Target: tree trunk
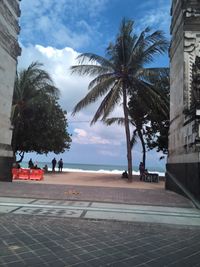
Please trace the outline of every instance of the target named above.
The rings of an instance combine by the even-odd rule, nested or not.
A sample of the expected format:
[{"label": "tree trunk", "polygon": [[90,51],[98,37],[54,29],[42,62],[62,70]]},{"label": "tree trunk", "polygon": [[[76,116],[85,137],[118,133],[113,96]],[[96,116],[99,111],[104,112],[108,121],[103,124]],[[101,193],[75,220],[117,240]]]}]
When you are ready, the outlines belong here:
[{"label": "tree trunk", "polygon": [[126,89],[124,85],[123,92],[123,107],[124,111],[125,125],[126,139],[127,149],[127,153],[128,169],[128,178],[131,183],[132,181],[132,159],[131,148],[130,135],[129,122],[128,113],[127,102],[127,98]]},{"label": "tree trunk", "polygon": [[140,139],[142,145],[143,153],[143,163],[145,169],[146,163],[146,149],[144,140],[141,130],[138,130],[138,135]]}]

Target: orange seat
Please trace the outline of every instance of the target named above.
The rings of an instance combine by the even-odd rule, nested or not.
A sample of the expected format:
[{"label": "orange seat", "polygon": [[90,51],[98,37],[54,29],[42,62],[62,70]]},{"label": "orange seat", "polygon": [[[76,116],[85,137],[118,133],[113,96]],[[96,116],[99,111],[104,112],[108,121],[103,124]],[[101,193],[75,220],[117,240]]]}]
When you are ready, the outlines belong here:
[{"label": "orange seat", "polygon": [[30,172],[30,180],[42,180],[43,178],[44,171],[40,169],[31,169]]},{"label": "orange seat", "polygon": [[30,173],[30,169],[24,169],[20,168],[19,170],[18,168],[18,179],[27,180],[29,179]]}]

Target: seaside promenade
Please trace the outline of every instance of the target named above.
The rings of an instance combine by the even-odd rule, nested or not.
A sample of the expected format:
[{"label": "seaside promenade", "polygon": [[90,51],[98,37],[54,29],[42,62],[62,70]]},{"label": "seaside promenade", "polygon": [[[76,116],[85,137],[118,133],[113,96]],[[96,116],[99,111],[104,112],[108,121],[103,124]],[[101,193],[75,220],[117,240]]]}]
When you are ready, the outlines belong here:
[{"label": "seaside promenade", "polygon": [[[0,183],[0,266],[137,266],[200,266],[200,213],[187,198],[165,190],[163,180],[157,184],[140,182],[136,176],[132,185],[116,176],[99,175],[93,174],[69,173],[46,175],[43,182],[26,181],[15,181],[11,183]],[[117,181],[119,182],[120,186],[116,186]],[[81,184],[85,181],[85,185]]]}]

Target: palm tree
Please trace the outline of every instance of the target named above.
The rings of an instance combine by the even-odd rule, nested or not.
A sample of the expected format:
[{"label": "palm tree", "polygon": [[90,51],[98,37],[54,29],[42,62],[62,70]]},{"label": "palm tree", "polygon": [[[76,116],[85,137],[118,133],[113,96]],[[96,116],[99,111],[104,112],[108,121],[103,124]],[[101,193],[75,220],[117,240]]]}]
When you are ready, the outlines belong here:
[{"label": "palm tree", "polygon": [[[133,147],[137,142],[138,137],[140,141],[142,146],[142,151],[143,157],[142,155],[142,160],[144,167],[146,164],[146,144],[144,138],[144,126],[146,122],[147,124],[146,114],[142,113],[143,114],[139,113],[137,107],[136,108],[136,112],[130,111],[129,109],[129,124],[130,124],[135,128],[133,131],[130,142],[131,145],[131,149],[133,149]],[[106,125],[113,125],[111,124],[116,123],[119,125],[124,125],[125,122],[124,118],[120,118],[114,117],[113,118],[109,118],[105,120]]]},{"label": "palm tree", "polygon": [[128,109],[127,105],[128,97],[136,90],[140,88],[145,88],[146,90],[154,92],[149,82],[149,75],[157,75],[160,71],[160,69],[144,69],[144,65],[152,62],[155,55],[163,53],[168,49],[168,43],[161,31],[156,31],[150,35],[148,27],[138,36],[133,33],[133,21],[129,20],[123,19],[120,28],[119,33],[116,38],[115,42],[110,44],[107,49],[106,58],[92,53],[84,53],[78,56],[79,61],[78,65],[71,67],[72,72],[82,75],[89,75],[93,77],[93,79],[88,86],[89,92],[74,108],[73,113],[74,114],[93,102],[97,101],[100,97],[104,97],[91,122],[91,124],[95,123],[100,117],[104,121],[112,111],[116,105],[122,102],[124,115],[127,150],[128,170],[129,180],[132,181],[132,160],[130,138],[130,133],[128,115]]},{"label": "palm tree", "polygon": [[[37,62],[33,62],[28,68],[21,71],[17,73],[15,81],[13,99],[11,117],[11,121],[14,128],[13,132],[12,141],[12,145],[14,156],[16,153],[16,142],[17,142],[16,138],[18,130],[19,125],[23,120],[23,116],[32,116],[34,113],[34,107],[35,107],[34,103],[40,103],[41,106],[45,98],[49,97],[55,99],[57,99],[59,92],[59,90],[55,87],[51,78],[47,72],[41,68],[43,65]],[[24,152],[20,154],[21,158],[20,161],[22,161]]]},{"label": "palm tree", "polygon": [[[161,146],[157,149],[163,151],[163,153],[166,153],[166,145],[161,149],[162,144],[158,144],[159,140],[167,139],[166,128],[165,124],[169,122],[169,68],[164,68],[161,73],[159,77],[150,77],[152,87],[157,94],[149,94],[149,92],[140,88],[140,90],[137,90],[132,94],[128,103],[129,111],[129,123],[135,128],[132,134],[131,141],[131,147],[132,149],[138,138],[139,138],[142,146],[142,160],[144,167],[146,164],[146,147],[152,148],[156,146]],[[124,125],[125,120],[122,118],[113,117],[105,120],[106,125],[111,125],[116,122],[119,125]],[[155,140],[155,135],[159,133],[160,137]],[[161,137],[161,128],[165,135]],[[167,140],[164,140],[164,145],[167,144]],[[151,122],[151,126],[147,125]]]}]

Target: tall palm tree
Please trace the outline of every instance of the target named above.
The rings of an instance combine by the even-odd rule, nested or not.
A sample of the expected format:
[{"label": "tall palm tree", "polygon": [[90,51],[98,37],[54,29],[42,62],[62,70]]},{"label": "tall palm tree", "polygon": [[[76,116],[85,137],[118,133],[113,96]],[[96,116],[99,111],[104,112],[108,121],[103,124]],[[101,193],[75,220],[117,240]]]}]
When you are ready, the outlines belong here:
[{"label": "tall palm tree", "polygon": [[[163,68],[159,76],[156,77],[154,76],[148,78],[151,80],[151,85],[156,94],[149,94],[149,92],[144,89],[140,88],[140,90],[135,90],[131,96],[128,103],[129,111],[129,122],[134,128],[131,139],[131,148],[136,143],[138,138],[140,140],[142,147],[142,160],[144,167],[146,164],[146,147],[152,148],[158,146],[158,151],[162,150],[166,154],[166,146],[160,147],[163,145],[158,143],[160,139],[164,141],[164,146],[168,142],[163,138],[167,139],[167,132],[166,125],[169,121],[169,68]],[[105,120],[106,125],[111,125],[116,122],[119,125],[124,125],[125,120],[122,118],[113,117]],[[158,140],[155,140],[155,135],[157,135],[159,134]],[[162,137],[161,129],[164,134]],[[151,124],[151,126],[147,125]]]},{"label": "tall palm tree", "polygon": [[115,42],[110,44],[107,49],[106,58],[92,53],[84,53],[78,56],[79,64],[71,67],[72,71],[81,75],[89,75],[93,77],[93,79],[88,86],[89,92],[74,108],[73,114],[105,95],[91,122],[91,124],[95,123],[100,117],[104,121],[112,111],[116,105],[122,102],[125,122],[125,127],[127,150],[128,170],[129,180],[132,181],[132,160],[130,138],[130,134],[127,102],[128,98],[136,89],[143,88],[154,93],[148,79],[150,75],[157,75],[160,70],[158,69],[144,69],[145,65],[153,61],[155,55],[163,53],[168,49],[168,43],[161,31],[156,31],[150,35],[149,28],[147,28],[138,36],[133,33],[133,21],[129,20],[123,19],[120,28],[119,33],[116,38]]},{"label": "tall palm tree", "polygon": [[[22,120],[24,115],[28,116],[32,116],[34,112],[34,107],[35,107],[34,103],[38,103],[43,104],[45,98],[49,97],[55,99],[58,97],[59,91],[54,85],[52,79],[46,71],[42,69],[42,64],[37,62],[33,62],[28,68],[21,71],[16,75],[15,83],[14,88],[12,108],[11,117],[11,121],[14,128],[13,132],[12,141],[12,145],[14,156],[16,152],[16,142],[17,142],[16,138],[19,125]],[[22,156],[21,161],[23,158],[23,153]]]}]

